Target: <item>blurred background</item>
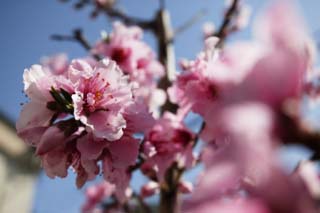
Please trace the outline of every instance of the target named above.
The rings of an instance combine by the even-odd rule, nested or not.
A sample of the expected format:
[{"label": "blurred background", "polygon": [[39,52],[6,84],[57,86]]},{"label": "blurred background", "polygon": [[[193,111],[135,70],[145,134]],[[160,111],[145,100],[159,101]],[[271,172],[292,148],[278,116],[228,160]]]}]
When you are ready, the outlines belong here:
[{"label": "blurred background", "polygon": [[[26,102],[26,98],[22,92],[23,88],[22,79],[23,70],[40,61],[41,57],[61,53],[66,53],[70,59],[86,56],[86,52],[79,44],[70,42],[58,42],[49,39],[52,34],[71,35],[73,29],[80,28],[92,45],[99,39],[101,30],[109,31],[111,27],[110,21],[103,14],[94,19],[90,18],[90,12],[94,9],[89,7],[79,11],[74,10],[72,2],[63,4],[56,0],[39,0],[17,1],[2,0],[0,10],[0,66],[1,70],[0,85],[0,212],[4,212],[67,213],[79,212],[81,205],[85,199],[84,190],[77,190],[74,183],[75,177],[71,170],[67,179],[50,179],[38,168],[37,163],[29,149],[23,144],[15,134],[15,124],[21,109],[21,103]],[[225,0],[168,0],[166,6],[170,12],[174,28],[178,28],[201,10],[206,9],[208,13],[176,38],[175,47],[177,59],[182,58],[193,58],[202,48],[203,37],[202,30],[203,23],[210,21],[219,26],[223,17]],[[320,34],[320,15],[318,11],[320,4],[319,0],[305,0],[296,1],[313,38],[319,42]],[[157,0],[119,0],[119,5],[129,14],[136,17],[152,18],[159,5]],[[283,154],[283,160],[288,166],[293,165],[300,159],[310,154],[293,147],[292,150]],[[245,0],[252,8],[252,20],[261,9],[271,1],[263,0]],[[231,36],[230,41],[238,39],[251,39],[252,21],[246,29]],[[134,185],[137,190],[144,180],[140,174],[134,178]],[[144,38],[151,46],[155,47],[155,41],[148,32]],[[196,172],[189,173],[189,178],[193,180]]]}]

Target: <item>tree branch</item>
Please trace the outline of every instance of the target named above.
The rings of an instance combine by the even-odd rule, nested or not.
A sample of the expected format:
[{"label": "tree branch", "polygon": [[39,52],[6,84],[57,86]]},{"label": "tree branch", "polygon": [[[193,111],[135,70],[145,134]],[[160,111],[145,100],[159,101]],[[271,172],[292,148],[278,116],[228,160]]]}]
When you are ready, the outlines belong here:
[{"label": "tree branch", "polygon": [[200,135],[203,130],[205,127],[205,122],[203,121],[199,130],[194,139],[192,147],[193,146],[194,148],[197,144],[199,140]]},{"label": "tree branch", "polygon": [[[175,78],[176,73],[174,45],[173,46],[174,35],[173,30],[171,24],[171,20],[168,11],[164,10],[160,10],[156,17],[156,28],[154,33],[158,41],[158,53],[160,62],[163,64],[166,72],[166,74],[159,82],[158,87],[165,91],[171,86],[172,82]],[[177,109],[177,105],[173,104],[167,99],[166,103],[161,107],[161,114],[165,111],[169,111],[175,113]]]},{"label": "tree branch", "polygon": [[[73,31],[73,35],[58,35],[56,34],[51,36],[51,39],[58,41],[70,41],[79,43],[84,49],[90,52],[90,51],[92,48],[88,41],[87,40],[84,36],[81,29],[76,29]],[[91,55],[97,60],[101,60],[101,58],[99,55],[93,54]]]},{"label": "tree branch", "polygon": [[107,16],[111,18],[120,20],[127,25],[136,25],[146,30],[150,30],[154,29],[154,21],[152,20],[145,20],[138,18],[129,16],[120,10],[116,8],[112,7],[108,8],[99,8],[100,11],[104,12]]},{"label": "tree branch", "polygon": [[178,167],[177,163],[174,163],[167,171],[165,177],[165,183],[161,185],[160,196],[160,213],[175,213],[179,212],[179,199],[178,184],[182,175],[184,171],[184,169],[178,168]]},{"label": "tree branch", "polygon": [[133,197],[139,202],[142,212],[143,213],[150,213],[152,212],[151,208],[146,204],[148,203],[145,203],[143,199],[139,194],[135,193],[133,193]]},{"label": "tree branch", "polygon": [[226,38],[228,33],[228,29],[230,25],[235,13],[237,12],[239,3],[239,0],[233,0],[233,1],[231,5],[227,11],[223,21],[221,25],[216,33],[214,33],[214,36],[218,37],[220,39],[217,45],[218,47],[223,45],[224,42]]},{"label": "tree branch", "polygon": [[280,137],[284,144],[289,145],[291,144],[302,145],[308,148],[314,152],[312,158],[312,160],[320,160],[320,133],[311,131],[311,130],[300,125],[296,118],[295,119],[282,112],[281,112],[279,113],[278,114],[278,120],[279,126],[283,129],[280,129]]}]

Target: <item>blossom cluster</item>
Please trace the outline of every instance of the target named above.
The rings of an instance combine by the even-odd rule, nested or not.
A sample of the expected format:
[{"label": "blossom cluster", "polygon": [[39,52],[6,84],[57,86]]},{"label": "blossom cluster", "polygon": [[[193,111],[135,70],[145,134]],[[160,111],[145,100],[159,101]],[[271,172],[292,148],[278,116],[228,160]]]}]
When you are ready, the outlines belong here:
[{"label": "blossom cluster", "polygon": [[184,212],[253,212],[258,213],[279,212],[318,212],[317,208],[313,200],[311,191],[307,188],[308,182],[298,174],[288,175],[281,167],[277,158],[277,148],[281,146],[283,136],[288,134],[289,129],[285,126],[283,121],[284,117],[293,115],[300,116],[299,103],[305,94],[305,83],[308,71],[312,72],[314,48],[299,18],[289,4],[283,2],[271,6],[260,18],[256,24],[254,41],[236,42],[221,49],[216,46],[220,38],[211,37],[206,40],[205,49],[194,61],[183,60],[181,64],[183,70],[175,83],[169,90],[171,100],[179,105],[181,113],[192,111],[200,114],[206,123],[200,137],[207,143],[201,154],[205,169],[198,186],[194,192],[191,199],[184,203]]},{"label": "blossom cluster", "polygon": [[[155,53],[143,40],[143,30],[137,26],[126,26],[118,21],[113,24],[113,30],[95,45],[89,52],[104,59],[99,61],[89,58],[68,61],[64,54],[44,59],[41,65],[34,65],[23,73],[24,90],[30,101],[24,105],[17,126],[18,135],[28,144],[36,148],[36,155],[40,157],[44,169],[49,177],[66,177],[71,167],[77,175],[76,185],[80,188],[89,180],[93,180],[98,174],[103,174],[104,182],[87,189],[87,201],[82,208],[83,212],[94,212],[96,206],[108,198],[115,199],[117,204],[128,204],[129,199],[135,197],[141,200],[160,192],[162,197],[166,192],[191,193],[181,206],[182,212],[195,213],[220,212],[285,213],[317,212],[318,208],[315,201],[320,199],[320,182],[313,163],[307,161],[300,164],[292,174],[288,174],[279,162],[278,150],[289,140],[297,140],[303,138],[294,138],[297,129],[304,130],[301,106],[305,97],[319,98],[319,87],[310,77],[320,78],[314,69],[315,48],[299,16],[289,2],[278,2],[268,8],[255,24],[253,40],[247,41],[237,41],[222,47],[222,37],[214,36],[213,26],[206,26],[204,48],[194,60],[181,60],[180,65],[182,70],[167,90],[160,89],[159,82],[165,74],[163,65],[158,61]],[[250,9],[241,4],[228,32],[239,30],[247,24]],[[139,196],[130,189],[131,174],[138,169],[149,181],[141,187]],[[200,132],[194,133],[184,122],[190,112],[200,115],[203,122]],[[205,167],[195,185],[184,180],[183,172],[201,164]],[[160,112],[159,107],[166,103],[176,106],[177,110]],[[104,7],[105,2],[115,1],[96,1],[97,7]],[[114,211],[119,212],[123,210],[116,204]],[[194,153],[200,139],[200,151]]]},{"label": "blossom cluster", "polygon": [[136,26],[128,27],[124,26],[121,22],[115,22],[113,25],[113,31],[103,39],[96,44],[92,51],[92,52],[114,60],[123,71],[124,73],[129,75],[131,80],[135,85],[134,95],[142,99],[150,108],[156,114],[156,109],[164,103],[166,98],[166,93],[162,90],[157,88],[157,82],[164,74],[164,69],[160,62],[156,58],[156,56],[152,49],[142,40],[143,36],[143,32],[142,29]]},{"label": "blossom cluster", "polygon": [[[86,181],[92,179],[102,171],[105,178],[116,185],[124,191],[127,187],[129,178],[128,167],[135,164],[139,148],[139,140],[133,137],[134,133],[146,131],[151,124],[155,121],[144,104],[135,99],[132,92],[133,88],[127,77],[113,61],[106,59],[102,61],[93,63],[87,59],[73,60],[63,71],[50,69],[58,66],[35,65],[25,70],[24,75],[25,91],[31,101],[24,105],[17,126],[18,134],[29,144],[36,147],[36,153],[41,159],[42,165],[49,177],[66,177],[68,168],[72,167],[77,175],[77,186],[82,187]],[[102,161],[102,168],[97,164]],[[139,122],[142,117],[145,122]]]}]

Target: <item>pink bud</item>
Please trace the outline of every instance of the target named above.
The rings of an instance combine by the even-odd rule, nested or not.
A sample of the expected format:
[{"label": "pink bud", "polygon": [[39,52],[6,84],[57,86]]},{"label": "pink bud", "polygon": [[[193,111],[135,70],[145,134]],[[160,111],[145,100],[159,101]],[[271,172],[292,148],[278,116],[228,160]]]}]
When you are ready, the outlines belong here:
[{"label": "pink bud", "polygon": [[298,167],[297,172],[301,177],[304,181],[308,189],[313,197],[319,199],[320,197],[320,181],[316,166],[316,164],[310,161],[302,161]]},{"label": "pink bud", "polygon": [[148,197],[153,195],[159,193],[159,189],[160,187],[158,183],[153,181],[150,182],[144,185],[141,189],[141,196],[144,197]]},{"label": "pink bud", "polygon": [[37,155],[41,155],[46,153],[60,145],[61,145],[65,142],[65,138],[64,134],[58,127],[54,126],[50,127],[45,131],[40,140],[40,142],[38,146],[37,145],[36,153]]},{"label": "pink bud", "polygon": [[109,7],[113,6],[113,5],[115,2],[115,0],[95,0],[96,4],[101,7],[105,7],[109,8]]},{"label": "pink bud", "polygon": [[179,190],[180,192],[185,194],[190,193],[193,191],[193,184],[191,182],[185,181],[181,181],[179,184]]},{"label": "pink bud", "polygon": [[203,32],[205,38],[212,36],[215,32],[216,28],[214,24],[215,23],[209,22],[205,22],[207,23],[204,23],[202,28]]},{"label": "pink bud", "polygon": [[239,13],[235,21],[235,28],[236,26],[237,30],[240,30],[246,27],[248,27],[247,26],[249,22],[252,10],[250,6],[246,5],[241,5],[239,9]]}]

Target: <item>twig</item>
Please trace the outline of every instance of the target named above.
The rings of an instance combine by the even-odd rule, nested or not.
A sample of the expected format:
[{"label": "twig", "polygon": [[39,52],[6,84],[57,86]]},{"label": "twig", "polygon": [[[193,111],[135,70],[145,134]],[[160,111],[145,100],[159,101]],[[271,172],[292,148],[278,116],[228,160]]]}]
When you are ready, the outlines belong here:
[{"label": "twig", "polygon": [[82,33],[82,30],[80,29],[76,29],[75,31],[74,29],[73,35],[74,33],[74,37],[86,50],[90,51],[91,49],[91,47],[89,43],[84,37]]},{"label": "twig", "polygon": [[[172,83],[171,83],[175,78],[176,73],[175,62],[175,57],[173,41],[174,41],[174,35],[171,23],[170,15],[167,10],[160,10],[156,17],[156,29],[154,33],[158,41],[158,53],[160,62],[163,64],[166,72],[166,75],[158,82],[158,87],[166,91],[170,87]],[[166,102],[161,108],[161,114],[165,111],[169,111],[175,113],[177,109],[177,105],[171,103],[168,98]]]},{"label": "twig", "polygon": [[134,165],[130,167],[129,168],[129,172],[131,173],[135,171],[141,167],[145,160],[140,154],[138,157],[138,162]]},{"label": "twig", "polygon": [[194,139],[192,147],[193,146],[194,148],[197,144],[199,140],[200,135],[203,130],[205,127],[205,122],[203,121],[199,130]]},{"label": "twig", "polygon": [[131,209],[129,204],[127,203],[125,203],[122,205],[124,212],[129,213],[133,213],[132,209]]},{"label": "twig", "polygon": [[[92,48],[88,41],[87,40],[84,36],[81,29],[76,29],[73,31],[73,35],[53,35],[52,34],[51,39],[58,41],[70,41],[79,43],[84,49],[90,52],[90,51]],[[93,54],[91,55],[97,60],[101,60],[101,58],[99,55]]]},{"label": "twig", "polygon": [[82,0],[78,1],[78,2],[74,4],[74,8],[77,9],[81,9],[90,4],[90,0]]},{"label": "twig", "polygon": [[279,113],[278,114],[278,122],[282,128],[280,131],[280,137],[282,140],[284,144],[295,144],[302,145],[308,148],[312,151],[314,152],[312,158],[311,156],[311,160],[320,160],[320,133],[318,132],[313,132],[308,129],[302,127],[297,120],[289,116],[282,112],[281,112]]},{"label": "twig", "polygon": [[184,168],[179,168],[177,163],[175,163],[166,171],[165,178],[165,183],[161,185],[160,196],[160,213],[174,213],[178,212],[180,202],[179,198],[179,194],[178,187],[180,179],[182,175],[185,170]]},{"label": "twig", "polygon": [[145,142],[145,140],[146,142],[145,137],[140,144],[139,149],[138,162],[134,165],[130,167],[128,168],[130,169],[128,169],[130,173],[131,173],[140,168],[145,161],[145,157],[143,156],[142,155]]},{"label": "twig", "polygon": [[145,203],[143,199],[139,194],[135,193],[133,193],[133,197],[139,202],[141,209],[143,213],[150,213],[152,212],[151,208],[146,204],[148,203]]},{"label": "twig", "polygon": [[113,194],[111,198],[113,200],[109,203],[102,203],[101,206],[103,210],[103,212],[108,212],[113,210],[114,209],[118,209],[120,204],[119,203],[117,199]]},{"label": "twig", "polygon": [[182,25],[176,29],[175,28],[174,34],[175,36],[185,31],[194,24],[200,19],[205,16],[208,12],[206,9],[203,9],[199,11],[187,21]]},{"label": "twig", "polygon": [[215,36],[221,39],[219,41],[217,45],[218,46],[222,46],[226,38],[228,33],[228,29],[234,15],[237,11],[239,2],[239,0],[233,0],[233,2],[227,11],[223,21],[219,29],[214,35]]},{"label": "twig", "polygon": [[138,18],[129,16],[125,14],[125,13],[118,9],[113,7],[109,7],[111,8],[100,8],[100,11],[103,11],[107,16],[111,18],[120,20],[127,25],[136,25],[146,30],[148,29],[150,30],[154,29],[154,21],[152,20],[145,20]]}]

